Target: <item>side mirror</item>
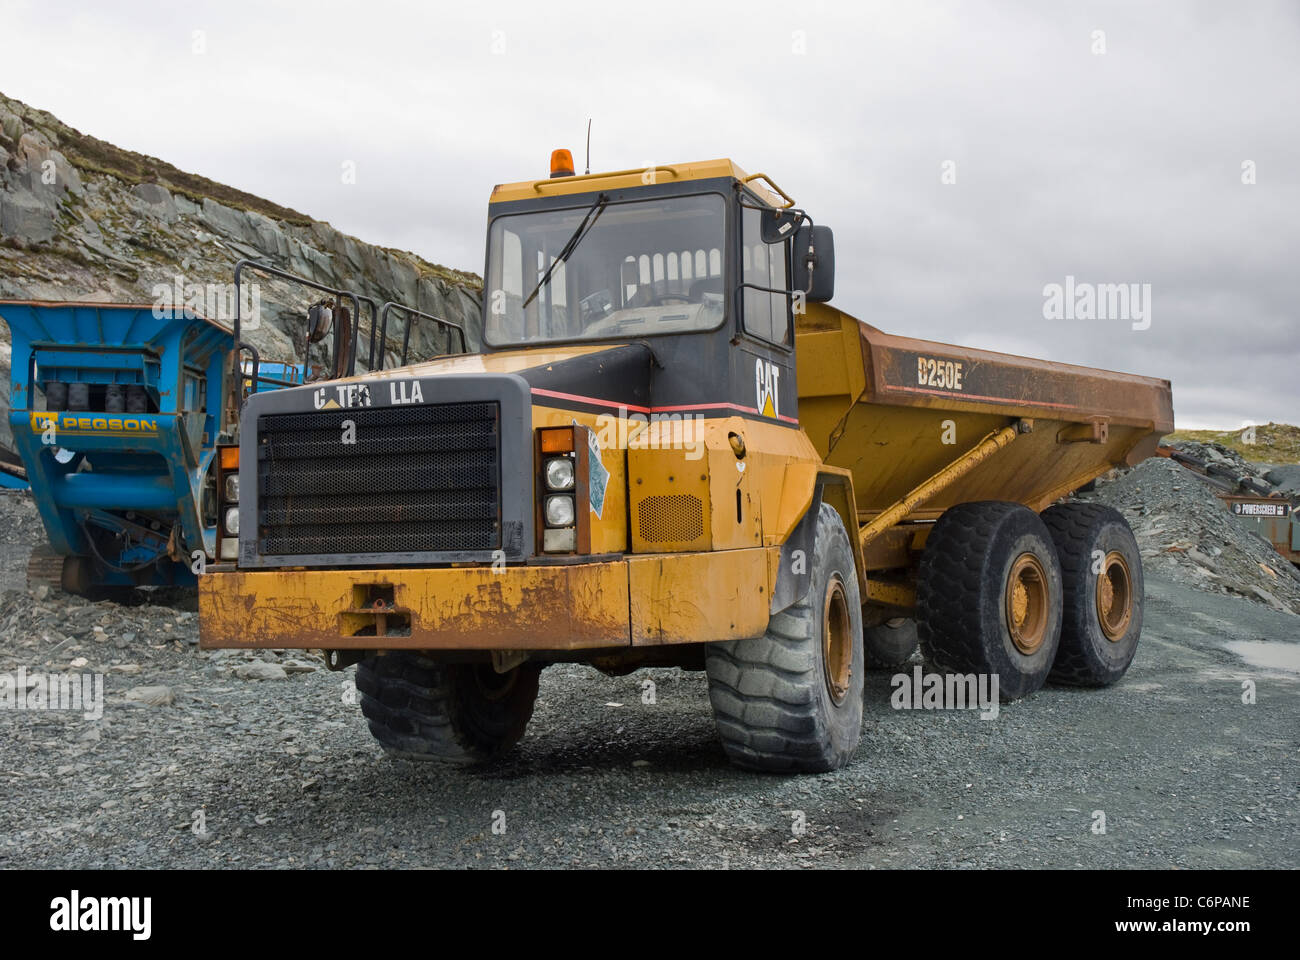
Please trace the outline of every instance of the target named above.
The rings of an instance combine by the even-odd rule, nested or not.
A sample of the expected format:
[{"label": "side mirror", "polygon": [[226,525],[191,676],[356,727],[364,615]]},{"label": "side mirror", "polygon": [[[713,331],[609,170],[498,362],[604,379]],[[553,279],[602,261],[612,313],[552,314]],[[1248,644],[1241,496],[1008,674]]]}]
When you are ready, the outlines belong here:
[{"label": "side mirror", "polygon": [[764,243],[771,244],[781,242],[789,238],[798,227],[803,218],[799,215],[786,210],[778,209],[762,209],[760,216],[760,236]]},{"label": "side mirror", "polygon": [[307,319],[308,341],[314,343],[321,341],[330,331],[333,319],[333,306],[331,301],[321,300],[308,308]]},{"label": "side mirror", "polygon": [[[806,299],[810,302],[828,302],[832,299],[834,291],[835,268],[833,234],[831,228],[824,226],[805,226],[798,228],[793,247],[792,284],[793,289],[806,292]],[[813,269],[809,275],[808,263],[810,248],[812,253]]]}]

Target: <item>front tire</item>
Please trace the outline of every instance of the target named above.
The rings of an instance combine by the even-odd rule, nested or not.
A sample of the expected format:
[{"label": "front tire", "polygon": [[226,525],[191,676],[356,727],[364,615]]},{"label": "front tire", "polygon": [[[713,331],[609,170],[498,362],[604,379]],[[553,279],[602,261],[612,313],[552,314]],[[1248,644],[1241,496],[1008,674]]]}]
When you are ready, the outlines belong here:
[{"label": "front tire", "polygon": [[489,664],[443,664],[416,652],[394,652],[365,659],[358,664],[356,681],[362,710],[373,736],[389,754],[403,758],[463,765],[491,761],[521,740],[532,714],[538,690],[540,665],[525,663],[504,674],[497,674]]},{"label": "front tire", "polygon": [[740,767],[767,772],[809,773],[835,770],[850,762],[861,737],[864,668],[860,593],[849,539],[837,511],[823,503],[817,517],[810,588],[802,601],[771,617],[767,631],[762,637],[709,644],[706,653],[706,670],[717,729],[728,758]]}]

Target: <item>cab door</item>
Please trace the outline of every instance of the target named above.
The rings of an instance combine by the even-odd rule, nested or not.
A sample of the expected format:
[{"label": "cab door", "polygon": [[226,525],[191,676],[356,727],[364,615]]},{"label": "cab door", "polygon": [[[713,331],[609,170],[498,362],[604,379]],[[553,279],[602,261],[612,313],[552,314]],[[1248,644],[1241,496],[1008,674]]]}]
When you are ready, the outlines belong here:
[{"label": "cab door", "polygon": [[753,409],[760,418],[797,427],[797,401],[791,297],[786,292],[789,288],[790,240],[770,244],[761,239],[760,211],[749,206],[757,201],[750,195],[742,192],[746,205],[741,206],[738,265],[740,277],[739,315],[734,343],[732,366],[733,401],[740,407]]}]

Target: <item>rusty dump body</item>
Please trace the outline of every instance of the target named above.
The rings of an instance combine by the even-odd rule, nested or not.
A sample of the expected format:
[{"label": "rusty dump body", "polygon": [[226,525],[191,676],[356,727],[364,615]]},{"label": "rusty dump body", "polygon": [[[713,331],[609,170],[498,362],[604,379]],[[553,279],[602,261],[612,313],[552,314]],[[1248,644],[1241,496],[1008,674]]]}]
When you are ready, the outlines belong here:
[{"label": "rusty dump body", "polygon": [[869,521],[984,437],[1018,419],[1034,421],[1008,449],[988,459],[905,515],[909,521],[933,519],[955,503],[992,499],[1016,501],[1039,511],[1115,466],[1135,463],[1154,454],[1160,437],[1173,429],[1171,390],[1167,381],[891,335],[827,306],[815,306],[796,330],[801,423],[826,463],[851,471],[860,520]]}]

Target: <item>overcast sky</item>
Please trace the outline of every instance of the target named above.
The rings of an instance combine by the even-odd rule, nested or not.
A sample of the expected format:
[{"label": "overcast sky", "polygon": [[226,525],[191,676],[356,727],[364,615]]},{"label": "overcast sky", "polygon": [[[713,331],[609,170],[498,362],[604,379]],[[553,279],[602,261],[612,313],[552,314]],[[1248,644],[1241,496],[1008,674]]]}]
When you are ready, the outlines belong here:
[{"label": "overcast sky", "polygon": [[[1295,296],[1300,266],[1300,2],[1281,2],[1033,3],[670,3],[338,3],[0,0],[0,90],[100,138],[300,210],[370,242],[412,250],[429,260],[482,273],[486,201],[493,183],[545,176],[550,149],[568,145],[580,165],[586,119],[593,117],[592,167],[596,170],[727,156],[749,170],[767,172],[836,235],[838,307],[892,332],[1170,378],[1179,425],[1235,427],[1244,422],[1300,421],[1300,335]],[[1078,284],[1151,284],[1150,328],[1139,318],[1045,319],[1044,288],[1069,276]],[[356,183],[342,183],[347,161],[355,163]]]}]

